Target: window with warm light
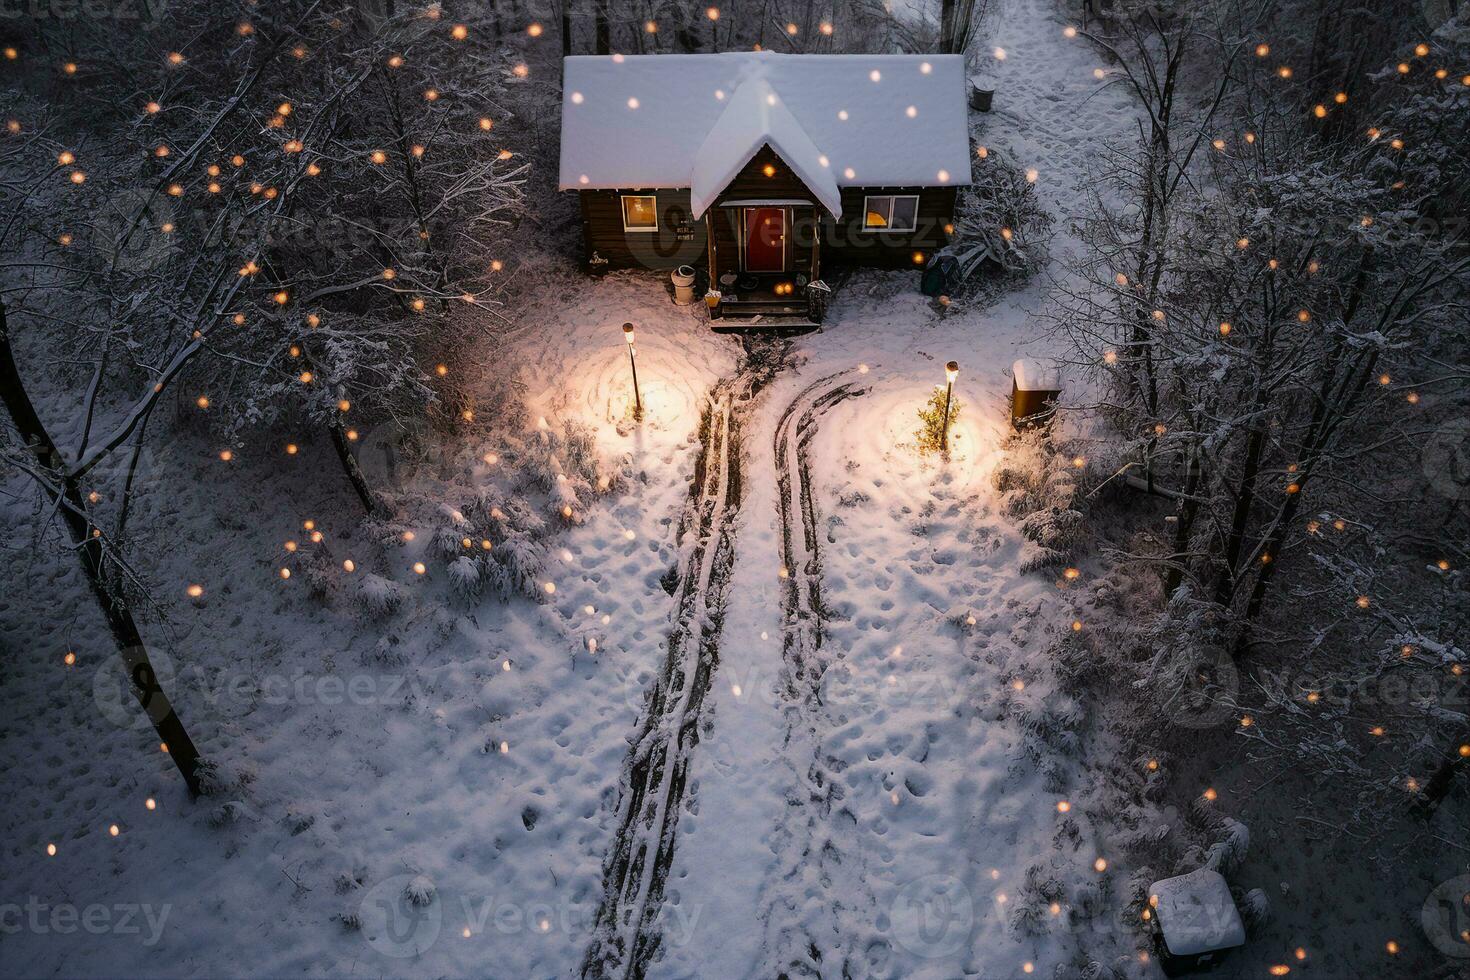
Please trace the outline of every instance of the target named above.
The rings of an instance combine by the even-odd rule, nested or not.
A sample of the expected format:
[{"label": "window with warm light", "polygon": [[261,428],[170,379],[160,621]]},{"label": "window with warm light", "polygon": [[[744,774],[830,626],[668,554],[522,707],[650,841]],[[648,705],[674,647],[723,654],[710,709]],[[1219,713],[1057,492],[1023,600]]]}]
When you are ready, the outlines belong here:
[{"label": "window with warm light", "polygon": [[917,208],[919,199],[917,195],[898,195],[896,196],[866,196],[864,200],[864,217],[863,230],[870,231],[913,232],[917,226]]},{"label": "window with warm light", "polygon": [[652,195],[622,195],[621,200],[625,232],[653,232],[658,230],[658,217],[656,197]]}]

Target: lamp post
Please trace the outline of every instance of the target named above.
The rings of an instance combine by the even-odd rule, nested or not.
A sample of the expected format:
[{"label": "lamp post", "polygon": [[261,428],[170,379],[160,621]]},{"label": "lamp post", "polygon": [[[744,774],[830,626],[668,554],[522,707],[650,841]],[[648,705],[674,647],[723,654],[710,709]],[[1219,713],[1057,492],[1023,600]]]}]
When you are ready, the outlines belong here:
[{"label": "lamp post", "polygon": [[958,361],[950,360],[945,367],[947,382],[941,441],[941,449],[947,453],[949,447],[949,423],[953,386],[959,371]]},{"label": "lamp post", "polygon": [[636,354],[634,346],[635,336],[634,324],[630,322],[625,322],[622,329],[629,353],[635,399],[635,419],[641,421],[643,413],[638,383],[636,367]]}]

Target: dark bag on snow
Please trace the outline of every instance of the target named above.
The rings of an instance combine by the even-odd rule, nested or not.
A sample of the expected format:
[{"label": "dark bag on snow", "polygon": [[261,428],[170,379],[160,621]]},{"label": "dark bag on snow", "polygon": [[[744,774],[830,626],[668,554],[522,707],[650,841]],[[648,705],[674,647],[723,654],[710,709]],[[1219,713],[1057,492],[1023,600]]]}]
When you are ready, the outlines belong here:
[{"label": "dark bag on snow", "polygon": [[959,263],[956,257],[949,255],[937,255],[930,260],[923,272],[921,280],[921,290],[926,296],[937,296],[950,292],[959,277]]}]

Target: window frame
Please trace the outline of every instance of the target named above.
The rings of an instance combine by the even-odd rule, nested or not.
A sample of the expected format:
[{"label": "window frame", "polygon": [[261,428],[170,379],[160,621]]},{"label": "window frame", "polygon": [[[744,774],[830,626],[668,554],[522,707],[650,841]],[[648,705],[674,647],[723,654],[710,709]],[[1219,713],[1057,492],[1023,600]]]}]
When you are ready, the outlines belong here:
[{"label": "window frame", "polygon": [[[624,233],[657,233],[660,229],[658,201],[656,194],[619,194],[620,210]],[[653,224],[649,226],[629,226],[628,221],[628,212],[626,202],[630,199],[645,199],[652,202],[651,210],[653,215]]]},{"label": "window frame", "polygon": [[[874,194],[864,196],[863,213],[860,229],[862,233],[875,234],[887,233],[904,234],[912,234],[918,231],[918,223],[920,194]],[[902,199],[908,199],[914,201],[914,213],[912,226],[905,228],[893,228],[893,218],[895,202]],[[868,214],[872,211],[869,202],[878,199],[885,199],[889,202],[886,212],[887,224],[881,227],[870,226],[867,222]]]}]

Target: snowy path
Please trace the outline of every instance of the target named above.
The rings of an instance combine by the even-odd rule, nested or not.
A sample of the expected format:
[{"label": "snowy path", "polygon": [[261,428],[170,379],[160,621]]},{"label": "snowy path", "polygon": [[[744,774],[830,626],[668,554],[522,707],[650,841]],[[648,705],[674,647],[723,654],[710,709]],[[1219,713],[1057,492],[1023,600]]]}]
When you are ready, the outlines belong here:
[{"label": "snowy path", "polygon": [[734,546],[733,526],[741,495],[741,459],[740,421],[752,400],[778,367],[768,348],[743,365],[740,373],[715,387],[704,415],[701,459],[696,468],[696,492],[679,533],[681,552],[666,663],[655,681],[639,729],[634,737],[619,792],[618,833],[610,848],[604,871],[604,896],[596,917],[597,931],[582,967],[587,977],[639,976],[663,939],[658,920],[668,869],[672,860],[690,756],[699,740],[700,711],[718,662],[720,622]]},{"label": "snowy path", "polygon": [[[672,307],[656,275],[586,276],[549,270],[515,344],[487,355],[485,376],[516,376],[526,404],[446,462],[444,506],[407,514],[392,530],[364,528],[345,487],[333,479],[276,480],[282,464],[335,473],[329,447],[307,441],[289,464],[263,446],[222,469],[212,447],[181,433],[138,498],[139,552],[160,556],[151,584],[169,598],[200,581],[203,601],[177,603],[153,636],[175,664],[174,696],[230,779],[207,803],[186,803],[131,712],[111,718],[96,687],[112,656],[87,605],[67,601],[64,626],[33,616],[82,590],[65,555],[19,577],[1,605],[0,640],[21,651],[47,635],[47,656],[17,658],[9,684],[15,702],[46,707],[12,721],[0,761],[20,773],[55,755],[50,777],[16,785],[17,834],[6,867],[7,894],[49,903],[168,904],[173,914],[154,946],[127,935],[72,934],[58,968],[53,937],[27,931],[6,937],[6,962],[22,974],[148,975],[176,962],[175,973],[301,975],[574,976],[585,963],[619,825],[619,786],[650,687],[667,663],[674,602],[660,583],[692,547],[677,536],[700,454],[695,421],[718,379],[736,374],[737,345],[710,333],[700,311]],[[1075,946],[1038,896],[1043,885],[1063,910],[1085,904],[1113,875],[1093,875],[1094,840],[1078,813],[1062,820],[1055,806],[1076,778],[1067,760],[1026,755],[1025,722],[1059,701],[1038,669],[1046,633],[1070,615],[1056,583],[1015,572],[1025,545],[995,509],[989,476],[999,455],[1009,360],[1045,343],[1035,321],[1049,289],[1045,276],[983,309],[936,311],[909,274],[863,273],[837,294],[827,330],[793,346],[794,369],[773,380],[741,420],[739,550],[725,583],[717,669],[689,735],[684,802],[655,814],[679,839],[651,830],[638,840],[649,862],[626,875],[639,938],[660,937],[649,976],[743,977],[801,966],[819,975],[1020,976],[1024,962],[1049,976]],[[1038,169],[1041,198],[1058,216],[1056,256],[1077,248],[1068,226],[1086,192],[1100,137],[1129,134],[1135,117],[1117,88],[1097,94],[1095,53],[1064,35],[1049,0],[1009,0],[990,42],[1007,49],[995,114],[972,119],[978,140]],[[474,488],[513,477],[535,443],[571,422],[589,427],[618,488],[567,523],[551,508],[539,599],[453,601],[432,548],[452,506],[474,504]],[[321,566],[339,570],[343,556],[403,590],[399,615],[365,618],[349,582],[333,571],[325,599],[279,569],[308,559],[306,521],[325,532]],[[953,357],[962,363],[954,456],[944,467],[911,451],[916,411]],[[426,881],[436,890],[428,918],[406,938],[382,918]],[[791,650],[820,657],[820,701],[790,698]],[[636,321],[645,423],[633,426],[624,320]],[[823,377],[865,390],[803,418],[827,389],[802,390]],[[1041,909],[1041,931],[1015,931],[1016,909]],[[4,513],[23,538],[36,516],[13,504]],[[77,650],[74,669],[58,667],[60,650]]]},{"label": "snowy path", "polygon": [[[785,753],[791,769],[785,818],[772,837],[779,887],[768,889],[767,906],[760,914],[766,955],[757,975],[774,976],[797,972],[818,973],[827,962],[847,976],[854,972],[843,962],[841,908],[862,903],[867,891],[862,882],[860,856],[841,852],[839,840],[823,831],[828,821],[851,819],[841,805],[842,794],[832,758],[823,754],[818,734],[824,693],[822,687],[827,663],[821,652],[826,612],[822,602],[821,532],[815,503],[810,461],[810,444],[822,415],[845,400],[866,393],[854,385],[860,372],[850,370],[814,381],[796,396],[777,423],[773,451],[780,496],[783,562],[783,669],[779,688],[787,720]],[[826,902],[811,901],[825,895]]]},{"label": "snowy path", "polygon": [[[1037,169],[1041,200],[1058,217],[1050,272],[985,309],[938,312],[904,280],[861,275],[839,294],[824,332],[800,341],[800,373],[773,386],[767,408],[747,423],[748,489],[726,615],[721,672],[706,710],[714,725],[690,771],[699,807],[687,819],[669,880],[693,933],[649,970],[653,976],[924,976],[1048,974],[1072,966],[1083,944],[1072,915],[1114,889],[1114,873],[1093,869],[1100,852],[1086,817],[1058,809],[1081,777],[1072,758],[1039,757],[1025,727],[1037,716],[1072,708],[1047,680],[1042,645],[1072,617],[1067,597],[1046,576],[1017,573],[1026,545],[996,509],[989,476],[1000,455],[1010,360],[1045,347],[1035,320],[1076,241],[1070,225],[1082,209],[1103,138],[1126,135],[1135,117],[1123,94],[1093,76],[1101,61],[1084,41],[1066,38],[1049,0],[1010,0],[997,20],[992,45],[1005,49],[995,115],[975,117],[977,141]],[[949,465],[919,459],[911,447],[918,408],[952,356],[963,365],[958,392],[964,404]],[[860,370],[867,395],[837,403],[801,438],[813,480],[793,499],[790,419],[780,409],[810,404],[813,380]],[[798,661],[810,654],[823,678],[809,704],[792,704],[792,644]],[[1121,931],[1085,937],[1089,952],[1132,963],[1132,937]],[[820,549],[819,579],[804,579],[809,526]],[[826,611],[820,630],[808,605],[816,593]]]}]

